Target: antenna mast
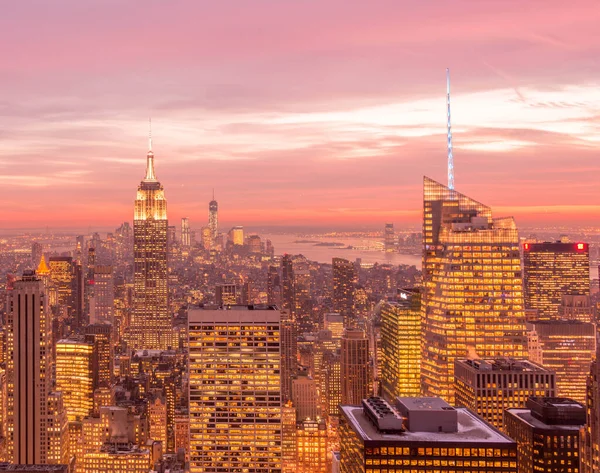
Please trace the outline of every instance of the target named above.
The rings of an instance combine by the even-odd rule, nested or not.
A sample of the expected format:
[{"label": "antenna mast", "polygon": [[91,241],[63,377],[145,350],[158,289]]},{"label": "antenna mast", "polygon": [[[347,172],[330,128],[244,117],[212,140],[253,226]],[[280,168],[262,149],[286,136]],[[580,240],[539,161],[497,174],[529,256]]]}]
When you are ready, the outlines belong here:
[{"label": "antenna mast", "polygon": [[451,121],[450,98],[450,75],[448,67],[446,70],[447,80],[447,135],[448,157],[448,187],[450,190],[454,190],[454,168],[453,153],[452,142]]}]

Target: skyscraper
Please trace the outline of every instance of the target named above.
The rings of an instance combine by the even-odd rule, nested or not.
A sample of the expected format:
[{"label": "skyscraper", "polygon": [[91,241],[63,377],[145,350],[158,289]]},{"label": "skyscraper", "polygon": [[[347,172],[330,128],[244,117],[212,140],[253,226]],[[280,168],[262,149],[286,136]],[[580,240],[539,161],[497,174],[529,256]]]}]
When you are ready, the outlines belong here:
[{"label": "skyscraper", "polygon": [[547,243],[524,243],[523,250],[524,285],[525,308],[530,309],[537,309],[540,320],[559,319],[559,309],[563,295],[576,295],[589,296],[590,290],[589,263],[589,245],[585,243],[565,243],[559,242]]},{"label": "skyscraper", "polygon": [[586,420],[584,429],[581,433],[581,440],[582,444],[581,453],[581,473],[594,473],[600,470],[600,354],[597,349],[596,358],[592,363],[586,384]]},{"label": "skyscraper", "polygon": [[139,349],[165,349],[173,345],[171,319],[168,308],[167,247],[167,232],[168,228],[167,207],[163,186],[156,178],[154,168],[154,156],[150,141],[145,178],[141,182],[138,188],[134,214],[134,302],[130,330],[130,346]]},{"label": "skyscraper", "polygon": [[371,372],[369,356],[369,344],[365,332],[362,330],[347,329],[342,338],[341,343],[341,394],[342,404],[356,405],[360,404],[361,400],[368,397],[372,393],[371,376]]},{"label": "skyscraper", "polygon": [[214,471],[224,472],[244,471],[280,473],[282,456],[281,382],[280,313],[274,306],[246,306],[232,306],[226,310],[202,309],[190,309],[188,313],[189,367],[190,455],[190,469],[191,473]]},{"label": "skyscraper", "polygon": [[384,248],[386,252],[393,252],[395,249],[395,236],[394,227],[393,223],[385,223],[384,240]]},{"label": "skyscraper", "polygon": [[93,372],[94,344],[93,337],[73,337],[61,340],[56,345],[56,389],[62,393],[64,404],[69,422],[80,420],[90,415],[93,407]]},{"label": "skyscraper", "polygon": [[343,315],[345,319],[345,325],[350,326],[355,317],[354,310],[354,297],[355,273],[354,264],[347,260],[342,258],[332,258],[333,290],[332,296],[333,302],[333,310]]},{"label": "skyscraper", "polygon": [[[33,272],[29,271],[24,274],[21,280],[15,281],[13,289],[9,289],[8,296],[7,372],[8,416],[8,456],[15,464],[32,464],[65,463],[68,447],[61,396],[50,392],[52,384],[51,373],[51,351],[52,327],[42,281],[37,278]],[[67,450],[62,450],[63,444]]]},{"label": "skyscraper", "polygon": [[217,240],[218,234],[218,204],[214,196],[214,190],[213,193],[213,197],[209,204],[208,227],[210,229],[212,240],[213,246]]},{"label": "skyscraper", "polygon": [[397,302],[384,302],[381,307],[380,317],[381,321],[381,387],[384,398],[391,401],[398,397],[412,397],[420,395],[421,387],[421,355],[420,351],[421,319],[420,294],[416,292],[402,291],[401,296]]},{"label": "skyscraper", "polygon": [[281,261],[281,267],[282,277],[281,281],[282,299],[282,308],[285,309],[290,310],[292,314],[295,314],[294,305],[294,278],[293,263],[290,255],[284,254]]},{"label": "skyscraper", "polygon": [[189,224],[189,220],[187,217],[183,217],[181,221],[181,243],[182,247],[186,248],[190,247],[191,243],[191,236]]},{"label": "skyscraper", "polygon": [[454,402],[453,380],[455,358],[475,353],[482,357],[504,357],[527,358],[527,353],[518,232],[513,218],[492,218],[492,209],[426,177],[424,181],[423,265],[423,305],[422,381],[425,395],[442,397],[450,403]]},{"label": "skyscraper", "polygon": [[113,312],[114,310],[114,294],[113,267],[108,265],[103,265],[99,266],[95,266],[93,272],[93,279],[87,283],[93,285],[93,296],[90,301],[90,323],[107,323],[114,324]]}]

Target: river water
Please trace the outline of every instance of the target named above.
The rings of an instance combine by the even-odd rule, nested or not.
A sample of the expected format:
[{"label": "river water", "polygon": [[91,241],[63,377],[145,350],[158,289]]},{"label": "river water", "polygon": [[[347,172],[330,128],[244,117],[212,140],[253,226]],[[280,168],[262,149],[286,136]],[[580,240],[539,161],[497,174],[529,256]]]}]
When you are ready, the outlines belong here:
[{"label": "river water", "polygon": [[[290,234],[261,234],[261,238],[271,240],[274,247],[276,255],[289,254],[301,254],[310,260],[322,263],[331,263],[333,257],[338,257],[353,261],[359,258],[365,263],[371,263],[399,265],[415,265],[417,269],[421,267],[421,256],[397,253],[388,253],[375,249],[365,249],[374,247],[379,240],[369,239],[334,237],[307,237]],[[360,249],[347,249],[343,247],[327,246],[318,246],[310,242],[300,242],[307,239],[315,242],[342,243],[346,246],[360,247]]]}]

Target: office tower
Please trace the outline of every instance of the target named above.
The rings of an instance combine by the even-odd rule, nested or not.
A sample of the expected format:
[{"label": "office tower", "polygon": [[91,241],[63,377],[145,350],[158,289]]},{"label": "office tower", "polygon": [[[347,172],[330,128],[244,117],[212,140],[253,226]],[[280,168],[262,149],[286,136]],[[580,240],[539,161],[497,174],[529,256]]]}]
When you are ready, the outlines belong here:
[{"label": "office tower", "polygon": [[93,386],[95,390],[101,386],[110,386],[112,382],[113,376],[114,351],[113,344],[113,326],[107,323],[93,324],[87,326],[83,332],[93,338],[94,349],[93,352]]},{"label": "office tower", "polygon": [[70,317],[75,314],[76,306],[76,296],[74,292],[76,287],[75,276],[75,271],[72,257],[66,257],[52,256],[49,258],[50,280],[56,287],[58,296],[57,302],[63,309],[66,316]]},{"label": "office tower", "polygon": [[130,347],[138,349],[166,349],[172,345],[172,326],[168,306],[167,247],[167,206],[163,186],[156,178],[154,170],[154,156],[150,143],[147,159],[146,175],[138,187],[134,216],[134,300],[130,331]]},{"label": "office tower", "polygon": [[185,248],[189,248],[191,245],[191,236],[189,224],[189,220],[187,217],[183,217],[181,221],[181,245]]},{"label": "office tower", "polygon": [[505,409],[524,407],[529,396],[550,397],[556,397],[556,378],[555,373],[527,360],[501,359],[456,359],[455,364],[455,402],[457,406],[466,407],[497,428],[503,429],[503,415]]},{"label": "office tower", "polygon": [[93,406],[93,373],[94,343],[92,337],[74,337],[61,340],[56,343],[56,389],[62,393],[64,404],[69,422],[83,419],[91,414]]},{"label": "office tower", "polygon": [[30,267],[34,267],[39,264],[43,254],[43,247],[41,243],[37,242],[33,242],[32,244],[31,253],[31,260],[32,266]]},{"label": "office tower", "polygon": [[581,444],[581,473],[594,473],[600,470],[600,360],[598,351],[597,349],[596,357],[591,365],[590,372],[586,381],[586,419],[585,426],[580,436]]},{"label": "office tower", "polygon": [[182,413],[180,412],[175,415],[174,424],[175,452],[180,452],[178,451],[183,450],[185,454],[186,461],[189,461],[190,443],[189,429],[190,423],[190,419],[187,413]]},{"label": "office tower", "polygon": [[149,401],[148,408],[149,434],[151,439],[161,442],[164,449],[166,449],[167,441],[167,413],[166,402],[160,396],[156,396],[153,401]]},{"label": "office tower", "polygon": [[228,234],[229,243],[230,241],[233,245],[237,245],[240,246],[244,245],[244,231],[242,226],[235,226],[230,229],[230,230]]},{"label": "office tower", "polygon": [[342,337],[341,346],[341,400],[342,404],[356,405],[360,404],[361,400],[368,397],[372,392],[370,363],[368,338],[363,330],[359,330],[347,329]]},{"label": "office tower", "polygon": [[384,302],[381,306],[380,316],[381,324],[381,356],[379,364],[381,371],[381,390],[384,398],[391,401],[399,396],[404,397],[419,396],[421,391],[421,315],[420,292],[402,291],[401,296],[397,302]]},{"label": "office tower", "polygon": [[292,313],[299,325],[300,331],[313,331],[315,327],[311,315],[312,304],[311,293],[311,278],[309,266],[307,260],[296,260],[293,265],[293,291],[294,299]]},{"label": "office tower", "polygon": [[332,295],[333,305],[333,310],[343,315],[347,326],[351,326],[351,321],[355,320],[354,307],[355,269],[353,263],[345,259],[339,258],[332,258],[333,285],[333,291]]},{"label": "office tower", "polygon": [[285,403],[292,399],[292,378],[297,374],[298,368],[297,326],[295,321],[291,316],[288,310],[281,310],[281,317],[280,335],[281,339],[281,390],[282,402]]},{"label": "office tower", "polygon": [[320,416],[320,410],[317,381],[303,373],[292,380],[292,402],[296,409],[296,413],[297,421],[300,422],[308,418],[313,420]]},{"label": "office tower", "polygon": [[517,408],[505,410],[505,432],[518,443],[518,473],[527,473],[542,472],[546,473],[579,472],[580,463],[579,448],[580,441],[579,437],[581,429],[585,423],[586,415],[584,406],[570,399],[564,398],[553,398],[531,397],[527,402],[525,408]]},{"label": "office tower", "polygon": [[393,252],[395,249],[396,241],[393,223],[385,223],[384,240],[384,248],[386,252]]},{"label": "office tower", "polygon": [[90,324],[103,323],[114,323],[114,295],[113,266],[99,265],[94,267],[93,278],[92,282],[93,286],[93,297],[90,303]]},{"label": "office tower", "polygon": [[250,235],[247,240],[248,250],[250,253],[259,254],[262,252],[262,244],[261,239],[259,235]]},{"label": "office tower", "polygon": [[104,443],[99,451],[92,452],[84,454],[81,464],[76,471],[84,473],[111,473],[115,472],[140,473],[148,473],[152,466],[150,450],[141,448],[136,445],[113,443]]},{"label": "office tower", "polygon": [[558,397],[568,397],[582,403],[585,403],[586,381],[590,367],[596,351],[596,333],[594,324],[571,320],[564,321],[544,320],[531,322],[527,324],[533,346],[530,352],[530,359],[535,362],[556,373],[556,388]]},{"label": "office tower", "polygon": [[280,312],[273,306],[231,306],[228,310],[204,309],[188,309],[189,370],[190,450],[190,472],[211,471],[232,472],[247,469],[256,473],[267,472],[279,473],[281,469],[282,445],[280,364],[281,360],[280,337]]},{"label": "office tower", "polygon": [[231,283],[225,284],[217,284],[215,287],[215,301],[217,305],[234,305],[238,303],[237,288],[235,284]]},{"label": "office tower", "polygon": [[8,290],[7,341],[7,365],[8,457],[16,464],[66,463],[63,460],[68,451],[56,452],[56,445],[67,445],[62,395],[51,393],[51,321],[47,306],[43,282],[36,277],[34,272],[28,270],[20,280],[14,282],[12,288]]},{"label": "office tower", "polygon": [[333,417],[337,418],[339,415],[339,410],[338,406],[342,403],[342,396],[341,391],[342,387],[341,376],[341,357],[339,352],[326,352],[323,358],[324,384],[325,388],[322,395],[325,398],[322,400],[325,407],[326,413],[329,419]]},{"label": "office tower", "polygon": [[590,290],[589,261],[589,245],[585,243],[575,243],[548,242],[544,243],[525,243],[523,247],[523,266],[525,307],[529,309],[537,309],[541,320],[550,320],[558,318],[558,311],[563,294],[589,296]]},{"label": "office tower", "polygon": [[294,299],[295,301],[294,292],[294,280],[293,263],[290,255],[284,254],[281,261],[282,275],[281,283],[282,293],[282,309],[291,311],[291,315],[295,314]]},{"label": "office tower", "polygon": [[328,451],[328,443],[327,426],[324,419],[306,419],[296,424],[296,473],[328,473],[328,463],[327,459]]},{"label": "office tower", "polygon": [[269,266],[267,277],[267,298],[269,304],[276,305],[280,307],[282,306],[282,294],[281,281],[279,276],[279,272],[276,266]]},{"label": "office tower", "polygon": [[289,402],[282,406],[282,473],[296,473],[296,460],[297,454],[296,431],[297,420],[296,417],[296,408]]},{"label": "office tower", "polygon": [[364,399],[359,406],[342,405],[340,427],[340,473],[389,473],[410,471],[411,473],[440,472],[470,473],[477,472],[517,473],[517,444],[465,408],[453,408],[439,398],[397,398],[396,409],[379,397]]},{"label": "office tower", "polygon": [[175,375],[172,375],[164,380],[164,392],[166,411],[166,445],[164,449],[167,453],[175,453],[175,428],[176,406],[180,392],[178,389],[178,384]]},{"label": "office tower", "polygon": [[584,322],[595,322],[594,315],[594,310],[591,304],[589,295],[583,295],[563,294],[560,306],[558,308],[558,319],[577,320]]},{"label": "office tower", "polygon": [[331,337],[334,348],[340,348],[341,344],[341,339],[343,335],[344,331],[344,316],[338,313],[327,313],[324,317],[324,329],[331,332]]},{"label": "office tower", "polygon": [[214,197],[214,190],[213,193],[213,197],[209,204],[208,227],[210,230],[213,246],[215,245],[218,237],[218,204]]},{"label": "office tower", "polygon": [[422,359],[422,382],[424,395],[442,397],[450,403],[454,402],[454,359],[466,357],[470,351],[482,357],[504,357],[527,358],[527,341],[525,333],[519,242],[517,228],[512,218],[493,218],[490,208],[426,177],[424,182],[423,267],[422,322],[423,326]]}]

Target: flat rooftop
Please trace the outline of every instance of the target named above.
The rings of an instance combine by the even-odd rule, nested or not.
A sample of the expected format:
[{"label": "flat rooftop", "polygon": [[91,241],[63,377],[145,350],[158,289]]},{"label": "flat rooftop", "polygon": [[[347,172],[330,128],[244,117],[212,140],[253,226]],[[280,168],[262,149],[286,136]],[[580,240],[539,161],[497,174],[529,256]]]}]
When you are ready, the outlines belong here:
[{"label": "flat rooftop", "polygon": [[188,308],[188,324],[199,323],[253,323],[251,322],[262,323],[279,322],[281,318],[281,313],[277,306],[273,305],[259,305],[238,305],[195,307]]},{"label": "flat rooftop", "polygon": [[[430,442],[438,444],[449,443],[473,443],[506,444],[507,446],[515,443],[514,441],[483,421],[465,408],[456,408],[458,419],[458,431],[449,433],[437,432],[414,432],[406,430],[403,434],[387,434],[379,432],[364,413],[362,407],[345,405],[341,407],[343,413],[349,420],[358,434],[364,441],[388,442]],[[439,400],[446,405],[445,401]]]},{"label": "flat rooftop", "polygon": [[579,432],[581,424],[573,425],[547,424],[540,420],[534,417],[531,413],[530,409],[522,408],[510,408],[505,411],[517,417],[529,425],[536,429],[545,430],[557,430],[566,431]]},{"label": "flat rooftop", "polygon": [[470,368],[475,371],[484,372],[508,371],[511,372],[539,372],[554,373],[540,365],[539,365],[528,360],[508,358],[486,358],[484,359],[460,359],[456,360],[455,364]]}]

